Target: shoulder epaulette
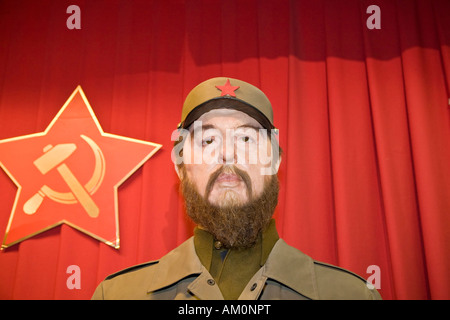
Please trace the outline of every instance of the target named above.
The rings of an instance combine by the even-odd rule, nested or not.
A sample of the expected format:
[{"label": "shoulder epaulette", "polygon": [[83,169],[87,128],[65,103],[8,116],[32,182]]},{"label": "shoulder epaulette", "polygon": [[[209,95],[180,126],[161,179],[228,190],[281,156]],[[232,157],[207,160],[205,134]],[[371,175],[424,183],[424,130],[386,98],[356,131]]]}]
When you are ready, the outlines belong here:
[{"label": "shoulder epaulette", "polygon": [[159,261],[157,260],[155,261],[153,261],[140,264],[129,267],[125,269],[121,270],[106,277],[105,280],[109,280],[114,278],[120,275],[136,271],[141,269],[158,263]]},{"label": "shoulder epaulette", "polygon": [[329,264],[323,262],[315,261],[314,259],[314,264],[320,265],[321,266],[326,267],[339,271],[343,272],[356,277],[360,279],[361,280],[366,283],[366,279],[365,279],[359,275],[343,268],[339,267]]}]

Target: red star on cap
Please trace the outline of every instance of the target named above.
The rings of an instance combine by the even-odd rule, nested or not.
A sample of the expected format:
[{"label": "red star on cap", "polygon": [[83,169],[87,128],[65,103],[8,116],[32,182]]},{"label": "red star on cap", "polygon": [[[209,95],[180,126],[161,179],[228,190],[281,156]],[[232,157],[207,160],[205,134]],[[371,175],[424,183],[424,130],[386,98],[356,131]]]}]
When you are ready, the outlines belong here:
[{"label": "red star on cap", "polygon": [[216,86],[217,89],[221,90],[221,96],[224,96],[229,95],[235,97],[236,97],[235,91],[241,87],[237,86],[232,86],[229,79],[228,78],[224,86]]}]

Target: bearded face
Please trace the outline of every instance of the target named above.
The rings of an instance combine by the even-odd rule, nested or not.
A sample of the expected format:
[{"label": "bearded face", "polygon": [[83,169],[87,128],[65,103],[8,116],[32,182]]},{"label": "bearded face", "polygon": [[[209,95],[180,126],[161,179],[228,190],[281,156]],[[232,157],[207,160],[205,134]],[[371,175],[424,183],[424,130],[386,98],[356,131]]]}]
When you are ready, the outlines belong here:
[{"label": "bearded face", "polygon": [[[255,243],[260,232],[268,226],[277,204],[279,186],[277,176],[261,174],[274,163],[252,162],[248,160],[256,153],[263,149],[270,150],[271,142],[266,135],[261,134],[262,126],[254,119],[241,111],[226,109],[217,109],[205,113],[198,119],[201,124],[201,135],[191,132],[184,144],[183,151],[184,163],[177,167],[181,182],[181,190],[185,199],[187,213],[195,223],[208,231],[228,248],[250,247]],[[193,161],[200,151],[202,156],[201,161]]]}]

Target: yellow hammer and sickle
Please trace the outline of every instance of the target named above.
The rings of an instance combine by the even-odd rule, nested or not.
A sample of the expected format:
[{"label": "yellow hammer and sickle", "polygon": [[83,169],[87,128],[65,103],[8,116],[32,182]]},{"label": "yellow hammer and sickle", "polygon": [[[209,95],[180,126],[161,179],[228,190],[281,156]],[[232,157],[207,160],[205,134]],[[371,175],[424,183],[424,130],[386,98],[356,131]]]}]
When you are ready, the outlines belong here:
[{"label": "yellow hammer and sickle", "polygon": [[[46,196],[54,201],[65,204],[73,204],[79,202],[80,199],[75,196],[73,192],[64,192],[64,193],[55,191],[46,185],[43,185],[40,190],[25,203],[23,208],[25,213],[30,214],[34,214],[41,204],[45,196]],[[95,159],[95,167],[91,178],[84,186],[85,191],[90,195],[93,195],[99,188],[104,178],[105,172],[105,160],[102,151],[92,139],[84,135],[80,135],[82,139],[86,141],[93,151]],[[97,217],[99,213],[95,203],[89,198],[91,205],[83,207],[91,217]]]}]

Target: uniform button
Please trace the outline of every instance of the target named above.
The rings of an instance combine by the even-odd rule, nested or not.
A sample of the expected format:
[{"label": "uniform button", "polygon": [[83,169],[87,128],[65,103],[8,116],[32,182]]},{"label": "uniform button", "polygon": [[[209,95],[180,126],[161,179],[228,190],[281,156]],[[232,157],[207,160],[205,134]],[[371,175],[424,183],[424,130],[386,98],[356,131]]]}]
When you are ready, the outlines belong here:
[{"label": "uniform button", "polygon": [[217,250],[221,249],[223,245],[222,244],[220,241],[215,241],[214,244],[215,249],[217,249]]},{"label": "uniform button", "polygon": [[254,291],[256,289],[257,285],[257,283],[254,283],[250,289],[252,291]]},{"label": "uniform button", "polygon": [[208,278],[207,283],[212,286],[215,285],[215,281],[213,279],[209,279]]}]

